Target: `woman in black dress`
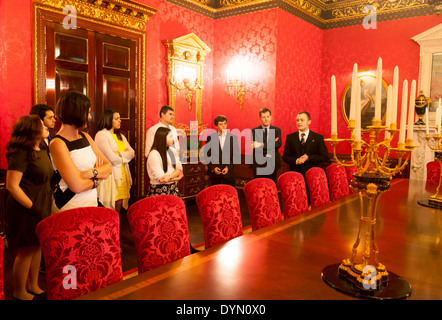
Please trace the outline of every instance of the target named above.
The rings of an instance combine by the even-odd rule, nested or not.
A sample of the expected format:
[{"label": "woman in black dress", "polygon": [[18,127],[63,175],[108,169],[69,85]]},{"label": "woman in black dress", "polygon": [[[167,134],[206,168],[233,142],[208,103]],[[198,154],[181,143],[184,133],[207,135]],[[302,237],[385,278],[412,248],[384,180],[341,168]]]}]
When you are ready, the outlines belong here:
[{"label": "woman in black dress", "polygon": [[7,151],[8,168],[6,179],[6,187],[9,193],[6,205],[8,227],[7,238],[11,247],[17,251],[13,267],[14,288],[13,299],[26,300],[37,298],[44,298],[44,293],[38,284],[38,279],[41,257],[41,250],[35,230],[37,224],[44,218],[49,216],[51,212],[53,193],[50,182],[54,171],[45,146],[42,142],[49,134],[48,130],[43,124],[39,117],[35,115],[21,117],[17,120],[12,131],[11,138],[6,147]]}]

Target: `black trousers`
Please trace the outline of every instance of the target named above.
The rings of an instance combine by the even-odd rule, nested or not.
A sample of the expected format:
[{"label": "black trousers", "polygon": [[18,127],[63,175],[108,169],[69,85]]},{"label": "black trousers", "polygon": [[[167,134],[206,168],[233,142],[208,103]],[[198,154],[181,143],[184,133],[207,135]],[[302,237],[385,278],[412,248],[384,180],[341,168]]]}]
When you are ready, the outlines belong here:
[{"label": "black trousers", "polygon": [[227,175],[227,176],[220,174],[219,175],[213,174],[214,175],[210,175],[210,179],[211,185],[224,184],[230,185],[234,187],[235,187],[235,177],[232,175]]}]

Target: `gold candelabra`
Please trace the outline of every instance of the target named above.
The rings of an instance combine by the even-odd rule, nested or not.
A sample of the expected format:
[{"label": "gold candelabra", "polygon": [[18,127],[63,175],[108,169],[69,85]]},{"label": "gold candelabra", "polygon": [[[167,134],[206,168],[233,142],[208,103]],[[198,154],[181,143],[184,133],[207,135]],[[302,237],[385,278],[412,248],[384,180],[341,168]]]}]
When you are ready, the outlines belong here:
[{"label": "gold candelabra", "polygon": [[[357,170],[351,183],[352,190],[359,195],[360,203],[360,218],[358,235],[352,248],[351,257],[343,260],[341,264],[328,267],[323,272],[323,279],[335,288],[340,286],[348,293],[358,296],[372,296],[387,285],[391,279],[386,267],[379,260],[379,249],[376,243],[375,231],[376,221],[376,209],[380,195],[389,190],[390,186],[390,179],[405,168],[408,163],[412,151],[415,146],[410,138],[404,143],[398,143],[396,148],[392,148],[392,140],[398,131],[395,124],[390,124],[390,127],[383,126],[381,120],[372,120],[372,126],[367,127],[369,138],[367,142],[362,139],[357,141],[354,134],[354,120],[350,120],[348,127],[351,133],[351,139],[338,139],[336,134],[332,134],[330,139],[324,139],[333,146],[333,157],[335,162],[344,167],[356,166]],[[336,152],[337,145],[344,141],[349,142],[352,148],[351,160],[346,162],[340,161]],[[398,157],[398,163],[390,168],[389,156],[392,151],[395,151]],[[388,138],[381,139],[381,131],[389,132]],[[364,199],[368,200],[367,210],[364,211]],[[358,257],[358,253],[362,253],[362,260]]]}]

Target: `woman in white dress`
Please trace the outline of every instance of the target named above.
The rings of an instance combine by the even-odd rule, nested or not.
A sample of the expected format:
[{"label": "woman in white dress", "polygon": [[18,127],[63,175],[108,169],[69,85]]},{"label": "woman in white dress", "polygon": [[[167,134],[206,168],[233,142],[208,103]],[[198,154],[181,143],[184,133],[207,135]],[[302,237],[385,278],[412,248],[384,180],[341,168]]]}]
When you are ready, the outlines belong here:
[{"label": "woman in white dress", "polygon": [[60,98],[56,106],[56,116],[61,123],[61,127],[57,134],[51,141],[49,147],[54,169],[59,177],[54,195],[55,205],[53,212],[63,211],[69,209],[80,207],[98,206],[97,195],[97,187],[100,181],[107,178],[112,173],[112,167],[109,161],[104,156],[88,133],[81,131],[86,128],[89,117],[90,105],[90,99],[83,94],[75,91],[69,91]]},{"label": "woman in white dress", "polygon": [[166,194],[179,196],[179,192],[177,187],[177,183],[183,176],[182,165],[176,152],[172,146],[174,142],[172,133],[170,129],[165,127],[159,127],[156,131],[152,147],[148,156],[147,166],[147,170],[150,180],[150,185],[148,193],[148,196]]},{"label": "woman in white dress", "polygon": [[116,210],[119,214],[122,207],[127,211],[130,195],[130,189],[132,184],[132,180],[129,166],[129,162],[134,158],[135,154],[133,149],[128,142],[125,136],[120,133],[121,123],[120,115],[117,110],[108,109],[103,112],[98,124],[98,131],[95,137],[95,141],[98,147],[109,161],[112,165],[112,174],[105,180],[100,183],[97,189],[99,202],[104,206]]}]

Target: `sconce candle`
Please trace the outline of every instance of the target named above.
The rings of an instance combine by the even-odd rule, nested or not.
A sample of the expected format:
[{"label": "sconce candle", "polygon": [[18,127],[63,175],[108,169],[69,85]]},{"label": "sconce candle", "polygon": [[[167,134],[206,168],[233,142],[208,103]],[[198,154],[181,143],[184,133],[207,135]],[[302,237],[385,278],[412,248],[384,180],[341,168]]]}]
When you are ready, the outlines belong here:
[{"label": "sconce candle", "polygon": [[375,109],[375,120],[381,120],[381,107],[382,87],[382,58],[379,58],[378,61],[377,65],[376,80],[376,90]]},{"label": "sconce candle", "polygon": [[397,120],[398,100],[398,96],[399,76],[399,69],[397,65],[394,70],[393,85],[393,94],[392,99],[393,97],[392,106],[392,123],[397,124]]},{"label": "sconce candle", "polygon": [[402,96],[401,118],[400,126],[399,143],[405,143],[405,132],[407,112],[408,85],[408,81],[405,79],[403,83]]},{"label": "sconce candle", "polygon": [[408,122],[407,139],[412,142],[413,136],[413,129],[415,120],[414,111],[415,113],[415,108],[416,88],[416,81],[412,80],[410,91],[409,111],[408,116]]},{"label": "sconce candle", "polygon": [[334,75],[332,75],[331,80],[331,135],[337,135],[337,106],[336,87],[336,79]]},{"label": "sconce candle", "polygon": [[351,93],[350,112],[350,116],[349,120],[355,120],[355,111],[356,95],[357,75],[358,71],[358,67],[357,63],[355,63],[353,68],[352,79],[352,89]]}]

